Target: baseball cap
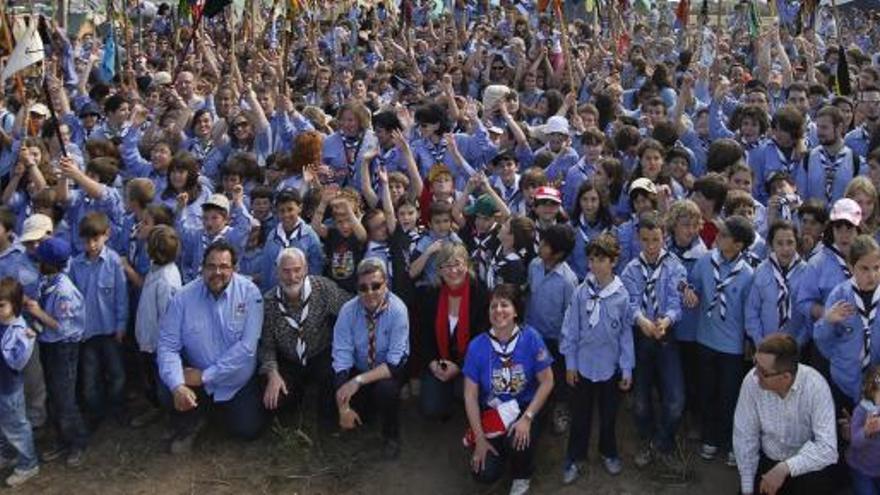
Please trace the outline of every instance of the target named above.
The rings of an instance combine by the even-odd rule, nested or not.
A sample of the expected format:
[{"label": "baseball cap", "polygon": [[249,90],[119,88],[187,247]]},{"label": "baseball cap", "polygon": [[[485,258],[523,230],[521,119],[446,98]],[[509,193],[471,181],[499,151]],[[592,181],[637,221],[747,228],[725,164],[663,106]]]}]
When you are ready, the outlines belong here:
[{"label": "baseball cap", "polygon": [[629,195],[631,195],[637,190],[643,190],[649,193],[653,194],[657,194],[657,190],[655,185],[650,179],[642,177],[635,180],[631,183],[629,190]]},{"label": "baseball cap", "polygon": [[69,242],[62,238],[58,237],[52,237],[40,243],[35,252],[35,257],[37,261],[58,267],[66,264],[71,255],[71,247]]},{"label": "baseball cap", "polygon": [[78,116],[82,118],[89,115],[96,115],[100,116],[101,114],[100,107],[94,102],[90,101],[83,106],[80,110]]},{"label": "baseball cap", "polygon": [[534,197],[535,201],[544,200],[550,200],[555,202],[561,204],[561,196],[560,191],[552,187],[546,186],[541,186],[536,189]]},{"label": "baseball cap", "polygon": [[544,134],[548,135],[553,134],[562,134],[569,135],[570,133],[569,123],[567,118],[560,116],[552,116],[547,121],[543,129]]},{"label": "baseball cap", "polygon": [[29,112],[31,113],[35,113],[44,117],[49,117],[50,113],[49,108],[45,104],[39,103],[35,103],[30,107]]},{"label": "baseball cap", "polygon": [[862,212],[858,203],[851,199],[847,198],[843,198],[835,202],[829,216],[831,222],[840,221],[846,221],[857,227],[860,225],[862,218]]},{"label": "baseball cap", "polygon": [[487,194],[483,194],[472,204],[465,208],[465,214],[470,215],[493,216],[498,210],[491,196]]},{"label": "baseball cap", "polygon": [[23,221],[23,230],[22,234],[19,238],[19,241],[24,242],[35,241],[43,239],[44,237],[52,235],[54,228],[51,218],[46,215],[37,213],[30,216]]},{"label": "baseball cap", "polygon": [[152,79],[151,84],[152,86],[169,85],[172,81],[172,77],[168,72],[164,71],[160,71],[155,74]]},{"label": "baseball cap", "polygon": [[213,193],[202,205],[203,209],[207,207],[212,206],[219,208],[225,211],[228,216],[230,209],[230,203],[228,198],[223,194],[217,193]]}]

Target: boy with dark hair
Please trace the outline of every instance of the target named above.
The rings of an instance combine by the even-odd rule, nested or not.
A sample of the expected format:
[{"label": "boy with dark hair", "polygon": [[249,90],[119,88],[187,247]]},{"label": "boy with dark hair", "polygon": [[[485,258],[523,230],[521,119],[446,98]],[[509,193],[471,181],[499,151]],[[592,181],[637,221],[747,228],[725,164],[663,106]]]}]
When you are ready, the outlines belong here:
[{"label": "boy with dark hair", "polygon": [[574,231],[569,224],[556,224],[547,228],[542,235],[538,255],[529,265],[528,272],[529,292],[526,315],[526,324],[536,329],[543,338],[546,346],[553,356],[555,381],[554,392],[556,403],[553,412],[553,429],[556,434],[562,434],[568,429],[569,419],[569,412],[564,403],[564,361],[559,353],[560,334],[564,317],[573,293],[578,284],[578,277],[565,261],[571,253],[575,245]]},{"label": "boy with dark hair", "polygon": [[79,233],[86,251],[72,259],[70,266],[70,278],[84,296],[85,330],[80,352],[81,391],[87,411],[95,425],[108,415],[124,422],[125,388],[125,371],[121,344],[126,332],[129,308],[128,291],[122,260],[116,252],[106,245],[110,235],[109,221],[104,213],[92,212],[85,216],[79,226]]},{"label": "boy with dark hair", "polygon": [[751,221],[739,216],[731,216],[725,220],[718,234],[716,248],[699,260],[691,273],[690,280],[695,289],[686,288],[684,298],[685,304],[691,307],[700,306],[700,324],[697,330],[697,341],[699,345],[700,393],[702,416],[702,445],[700,455],[703,459],[712,460],[720,450],[728,452],[727,463],[735,466],[735,458],[731,451],[733,416],[738,392],[743,376],[745,328],[745,305],[753,279],[753,269],[742,254],[754,242],[755,234]]},{"label": "boy with dark hair", "polygon": [[416,243],[411,254],[411,261],[409,275],[415,282],[416,288],[428,285],[437,285],[439,281],[436,264],[433,255],[439,251],[443,243],[449,241],[458,243],[462,242],[458,235],[452,230],[453,220],[452,206],[444,202],[435,202],[430,205],[429,212],[429,228]]},{"label": "boy with dark hair", "polygon": [[276,267],[276,259],[280,251],[289,247],[296,247],[302,250],[306,255],[309,273],[317,275],[323,273],[324,256],[321,241],[314,229],[301,217],[303,201],[298,189],[285,189],[277,193],[275,200],[275,226],[266,235],[266,241],[262,251],[260,287],[263,291],[273,288],[277,280]]},{"label": "boy with dark hair", "polygon": [[[57,201],[66,207],[66,219],[72,230],[78,227],[88,212],[97,210],[102,212],[106,215],[113,226],[120,226],[124,212],[120,191],[113,186],[118,172],[118,161],[108,157],[96,158],[89,161],[85,172],[81,171],[72,158],[64,157],[59,160],[59,170],[61,174],[56,187]],[[69,240],[73,246],[75,254],[81,253],[84,248],[80,237],[72,232]],[[70,190],[68,180],[72,180],[78,185],[80,189]]]},{"label": "boy with dark hair", "polygon": [[[643,467],[652,462],[655,451],[659,453],[665,467],[680,472],[683,466],[680,460],[675,457],[675,436],[684,411],[685,395],[680,353],[677,340],[669,334],[673,326],[681,317],[681,295],[679,287],[687,282],[687,272],[677,256],[667,252],[664,246],[664,228],[660,215],[654,211],[640,215],[638,233],[641,250],[637,257],[628,263],[620,276],[630,296],[630,305],[634,308],[634,341],[637,366],[635,370],[635,419],[642,445],[635,458],[636,466]],[[653,407],[655,386],[658,390],[663,412],[657,422]]]}]

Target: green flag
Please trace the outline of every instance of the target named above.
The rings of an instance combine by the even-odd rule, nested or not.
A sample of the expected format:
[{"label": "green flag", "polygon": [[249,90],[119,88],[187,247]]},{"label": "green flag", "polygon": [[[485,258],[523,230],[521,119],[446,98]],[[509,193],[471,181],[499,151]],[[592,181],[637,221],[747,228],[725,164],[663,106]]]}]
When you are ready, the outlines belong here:
[{"label": "green flag", "polygon": [[755,38],[759,36],[760,32],[760,18],[758,13],[757,6],[755,0],[750,0],[749,4],[748,17],[748,29],[750,37]]}]

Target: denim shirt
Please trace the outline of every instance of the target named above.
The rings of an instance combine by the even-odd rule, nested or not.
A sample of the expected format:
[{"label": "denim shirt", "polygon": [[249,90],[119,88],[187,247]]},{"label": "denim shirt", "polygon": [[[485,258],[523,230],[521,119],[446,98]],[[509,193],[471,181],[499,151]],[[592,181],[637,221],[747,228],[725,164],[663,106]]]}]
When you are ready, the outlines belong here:
[{"label": "denim shirt", "polygon": [[205,391],[217,401],[229,401],[251,379],[256,368],[256,350],[262,327],[263,315],[263,300],[258,287],[237,272],[223,291],[215,297],[201,277],[183,287],[181,291],[172,298],[165,315],[161,318],[157,357],[160,379],[171,392],[184,383],[183,368],[187,366],[202,370],[202,380]]},{"label": "denim shirt", "polygon": [[117,253],[105,245],[95,260],[89,260],[85,253],[78,255],[71,261],[69,273],[72,281],[80,290],[84,296],[85,312],[85,339],[101,335],[110,335],[126,331],[129,307],[127,282],[121,259]]}]

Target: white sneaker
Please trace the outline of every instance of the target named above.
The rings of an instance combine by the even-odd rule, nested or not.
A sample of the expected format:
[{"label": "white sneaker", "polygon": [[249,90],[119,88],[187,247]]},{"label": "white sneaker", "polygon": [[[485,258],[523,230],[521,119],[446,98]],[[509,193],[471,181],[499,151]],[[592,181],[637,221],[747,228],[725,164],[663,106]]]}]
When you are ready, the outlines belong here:
[{"label": "white sneaker", "polygon": [[737,461],[735,455],[733,451],[729,451],[727,456],[726,463],[728,467],[736,468],[737,466]]},{"label": "white sneaker", "polygon": [[718,448],[712,445],[703,443],[701,446],[699,454],[701,458],[707,461],[710,461],[714,459],[718,452]]},{"label": "white sneaker", "polygon": [[15,469],[11,475],[5,479],[7,486],[11,487],[15,487],[23,484],[32,478],[36,476],[39,472],[39,466],[36,466],[28,470],[23,470]]},{"label": "white sneaker", "polygon": [[563,484],[568,485],[576,481],[580,474],[579,470],[576,464],[572,462],[564,469],[563,476]]},{"label": "white sneaker", "polygon": [[523,495],[529,492],[530,484],[530,479],[513,479],[509,495]]}]

